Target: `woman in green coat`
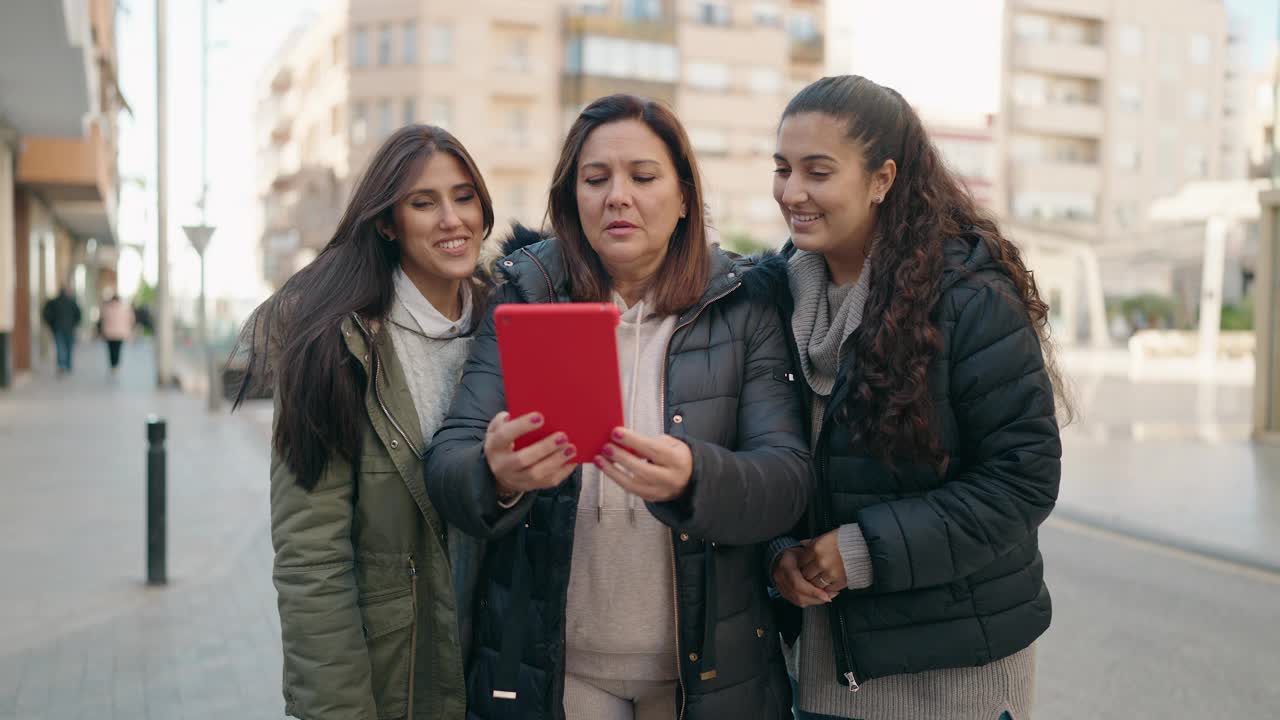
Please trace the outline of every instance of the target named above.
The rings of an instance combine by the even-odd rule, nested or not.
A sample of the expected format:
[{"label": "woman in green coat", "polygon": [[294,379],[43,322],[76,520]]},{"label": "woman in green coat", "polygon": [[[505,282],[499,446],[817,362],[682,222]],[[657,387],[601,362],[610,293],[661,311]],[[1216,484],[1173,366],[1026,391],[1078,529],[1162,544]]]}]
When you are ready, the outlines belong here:
[{"label": "woman in green coat", "polygon": [[477,270],[481,247],[492,228],[494,216],[488,192],[471,156],[453,136],[439,128],[417,125],[396,131],[378,150],[358,184],[333,237],[320,254],[257,311],[242,341],[251,354],[241,398],[254,387],[272,387],[275,399],[271,486],[271,523],[284,659],[283,690],[287,714],[300,718],[461,720],[465,713],[463,640],[454,577],[463,598],[474,572],[465,535],[451,535],[428,500],[422,480],[422,456],[451,401],[486,291]]}]

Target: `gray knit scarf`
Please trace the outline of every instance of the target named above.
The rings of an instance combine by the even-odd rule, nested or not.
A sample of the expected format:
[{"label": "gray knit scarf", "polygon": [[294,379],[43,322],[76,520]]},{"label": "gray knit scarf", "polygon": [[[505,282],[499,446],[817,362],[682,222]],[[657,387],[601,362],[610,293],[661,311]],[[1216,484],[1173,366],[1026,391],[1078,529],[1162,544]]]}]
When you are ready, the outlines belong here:
[{"label": "gray knit scarf", "polygon": [[851,285],[837,286],[831,283],[828,269],[823,255],[798,250],[788,263],[788,277],[794,304],[792,319],[793,333],[799,349],[800,362],[806,381],[817,396],[828,397],[833,390],[839,368],[843,344],[861,323],[870,285],[870,261],[865,265],[857,281]]}]

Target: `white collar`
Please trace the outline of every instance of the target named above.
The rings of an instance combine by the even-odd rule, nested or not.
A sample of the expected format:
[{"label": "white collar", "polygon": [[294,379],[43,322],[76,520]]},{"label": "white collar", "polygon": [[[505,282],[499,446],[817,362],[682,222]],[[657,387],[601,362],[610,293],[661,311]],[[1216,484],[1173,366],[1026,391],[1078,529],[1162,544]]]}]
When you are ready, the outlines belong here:
[{"label": "white collar", "polygon": [[436,309],[434,305],[425,297],[401,267],[396,269],[394,276],[395,296],[416,323],[424,334],[437,338],[451,338],[462,334],[470,325],[473,306],[471,292],[462,292],[462,313],[457,321],[450,320]]}]

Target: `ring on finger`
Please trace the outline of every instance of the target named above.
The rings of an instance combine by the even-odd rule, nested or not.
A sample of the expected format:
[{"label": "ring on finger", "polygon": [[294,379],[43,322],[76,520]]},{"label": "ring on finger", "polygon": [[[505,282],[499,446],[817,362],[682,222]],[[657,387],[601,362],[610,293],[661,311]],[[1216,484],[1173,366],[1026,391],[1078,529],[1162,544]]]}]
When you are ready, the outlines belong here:
[{"label": "ring on finger", "polygon": [[821,575],[816,578],[819,583],[821,583],[821,588],[825,588],[832,584],[831,582]]}]

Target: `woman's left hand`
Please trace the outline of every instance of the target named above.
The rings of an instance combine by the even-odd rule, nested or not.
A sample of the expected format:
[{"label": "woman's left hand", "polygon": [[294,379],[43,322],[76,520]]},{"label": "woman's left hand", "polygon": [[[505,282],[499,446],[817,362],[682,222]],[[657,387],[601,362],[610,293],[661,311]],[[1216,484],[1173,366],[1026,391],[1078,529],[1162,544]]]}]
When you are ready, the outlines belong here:
[{"label": "woman's left hand", "polygon": [[832,595],[847,588],[848,582],[843,558],[839,550],[837,529],[816,537],[802,542],[804,549],[799,559],[800,570],[805,579]]},{"label": "woman's left hand", "polygon": [[668,502],[681,496],[688,488],[691,478],[693,460],[689,445],[667,434],[656,437],[645,437],[624,428],[616,428],[612,435],[613,442],[605,446],[594,461],[603,473],[628,492],[649,502]]}]

